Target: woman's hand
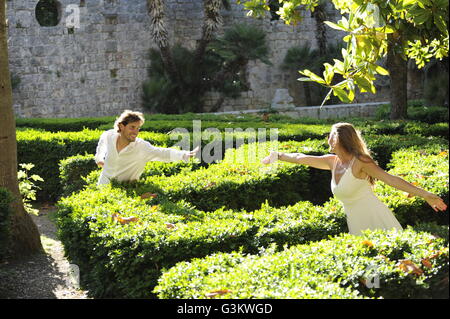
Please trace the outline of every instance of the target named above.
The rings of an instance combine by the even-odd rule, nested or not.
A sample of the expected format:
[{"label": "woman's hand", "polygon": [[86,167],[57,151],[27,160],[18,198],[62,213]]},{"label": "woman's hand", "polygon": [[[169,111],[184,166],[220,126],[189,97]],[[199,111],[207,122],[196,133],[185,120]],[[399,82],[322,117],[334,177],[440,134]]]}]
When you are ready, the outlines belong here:
[{"label": "woman's hand", "polygon": [[274,151],[271,151],[269,156],[265,157],[261,162],[266,165],[271,164],[277,161],[278,159],[278,152]]},{"label": "woman's hand", "polygon": [[438,196],[432,193],[429,193],[425,195],[424,198],[428,203],[436,212],[441,211],[445,211],[447,208],[447,206],[443,200]]}]

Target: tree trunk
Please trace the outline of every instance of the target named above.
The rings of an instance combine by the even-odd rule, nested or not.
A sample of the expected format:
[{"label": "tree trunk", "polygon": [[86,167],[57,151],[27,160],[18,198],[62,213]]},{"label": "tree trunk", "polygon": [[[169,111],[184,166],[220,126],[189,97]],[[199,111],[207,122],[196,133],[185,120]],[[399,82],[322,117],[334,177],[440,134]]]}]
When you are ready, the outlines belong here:
[{"label": "tree trunk", "polygon": [[222,23],[222,18],[220,14],[220,10],[222,1],[220,0],[203,0],[204,14],[205,16],[202,28],[202,36],[198,43],[195,54],[194,62],[196,65],[200,64],[203,59],[208,43],[212,40],[215,32]]},{"label": "tree trunk", "polygon": [[158,46],[160,50],[162,60],[166,71],[171,80],[177,83],[181,83],[181,79],[179,75],[178,71],[173,61],[168,35],[164,19],[165,18],[164,5],[163,0],[147,0],[148,10],[151,20],[152,36]]},{"label": "tree trunk", "polygon": [[326,19],[327,21],[327,17],[325,9],[323,5],[319,4],[311,14],[314,19],[315,19],[316,23],[316,34],[315,32],[318,47],[319,55],[324,57],[327,53],[327,35],[325,21]]},{"label": "tree trunk", "polygon": [[408,69],[407,65],[407,61],[403,59],[402,55],[396,50],[397,47],[401,47],[401,37],[395,34],[388,34],[388,50],[386,63],[390,76],[390,94],[391,110],[390,119],[405,119],[407,116],[407,73]]},{"label": "tree trunk", "polygon": [[222,106],[225,99],[225,98],[222,94],[213,106],[209,111],[209,112],[214,113],[212,112],[217,112]]},{"label": "tree trunk", "polygon": [[303,86],[304,90],[305,100],[306,106],[311,106],[313,105],[312,100],[310,86],[308,82],[303,82]]},{"label": "tree trunk", "polygon": [[24,209],[18,185],[17,172],[18,167],[17,162],[17,147],[15,122],[12,99],[12,91],[10,78],[7,39],[8,34],[6,22],[6,5],[5,0],[0,0],[0,102],[0,116],[1,120],[0,131],[0,186],[9,190],[15,198],[14,202],[11,204],[13,213],[11,217],[11,245],[10,249],[13,258],[33,253],[42,251],[42,247],[38,230],[30,216]]}]

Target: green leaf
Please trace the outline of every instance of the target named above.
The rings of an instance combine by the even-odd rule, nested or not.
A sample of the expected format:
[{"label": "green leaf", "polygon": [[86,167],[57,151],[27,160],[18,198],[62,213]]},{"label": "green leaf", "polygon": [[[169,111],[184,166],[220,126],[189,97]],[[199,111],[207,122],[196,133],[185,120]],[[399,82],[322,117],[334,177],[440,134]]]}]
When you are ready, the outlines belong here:
[{"label": "green leaf", "polygon": [[305,77],[300,78],[296,79],[299,81],[306,82],[314,82],[311,78]]},{"label": "green leaf", "polygon": [[389,75],[389,71],[382,67],[378,65],[377,65],[375,69],[375,73],[376,72],[381,75]]},{"label": "green leaf", "polygon": [[324,64],[325,68],[325,71],[323,73],[326,84],[330,85],[333,79],[334,75],[334,71],[333,66],[328,63],[326,63]]},{"label": "green leaf", "polygon": [[335,72],[340,74],[344,74],[345,73],[344,64],[342,61],[335,59],[333,59],[334,63],[335,63],[334,68]]},{"label": "green leaf", "polygon": [[420,10],[417,15],[413,16],[413,19],[414,23],[419,25],[423,24],[428,21],[431,17],[431,12],[429,11],[424,10]]},{"label": "green leaf", "polygon": [[407,6],[415,4],[417,1],[418,0],[403,0],[403,5],[404,7]]},{"label": "green leaf", "polygon": [[444,19],[441,15],[436,15],[434,18],[434,23],[442,33],[446,33],[447,31],[447,27],[446,23]]},{"label": "green leaf", "polygon": [[374,93],[376,92],[375,87],[374,87],[372,82],[366,79],[365,77],[355,76],[354,79],[359,88],[360,88],[361,92],[370,92]]},{"label": "green leaf", "polygon": [[324,23],[328,25],[330,27],[337,30],[344,31],[349,31],[348,29],[343,27],[342,25],[333,23],[333,22],[328,21],[324,21]]},{"label": "green leaf", "polygon": [[319,76],[312,72],[308,70],[303,70],[305,71],[298,71],[302,74],[306,76],[311,78],[312,81],[319,83],[324,84],[326,83],[324,79],[323,79]]},{"label": "green leaf", "polygon": [[333,94],[339,98],[342,101],[346,103],[350,103],[351,101],[351,100],[347,92],[343,89],[339,87],[334,87],[333,90]]}]

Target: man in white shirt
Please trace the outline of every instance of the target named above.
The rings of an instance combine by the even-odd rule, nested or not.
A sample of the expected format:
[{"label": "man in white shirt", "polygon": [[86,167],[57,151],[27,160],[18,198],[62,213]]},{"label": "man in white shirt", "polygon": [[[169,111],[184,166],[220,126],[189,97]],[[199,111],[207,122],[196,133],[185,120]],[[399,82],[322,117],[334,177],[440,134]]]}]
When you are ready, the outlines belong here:
[{"label": "man in white shirt", "polygon": [[148,161],[155,161],[170,162],[183,160],[186,161],[198,152],[198,147],[192,151],[183,151],[167,148],[154,147],[148,142],[137,137],[140,129],[144,122],[144,117],[142,113],[125,110],[115,122],[114,129],[106,131],[101,136],[96,151],[95,160],[98,166],[103,168],[97,184],[108,184],[112,178],[121,181],[133,181],[139,179]]}]

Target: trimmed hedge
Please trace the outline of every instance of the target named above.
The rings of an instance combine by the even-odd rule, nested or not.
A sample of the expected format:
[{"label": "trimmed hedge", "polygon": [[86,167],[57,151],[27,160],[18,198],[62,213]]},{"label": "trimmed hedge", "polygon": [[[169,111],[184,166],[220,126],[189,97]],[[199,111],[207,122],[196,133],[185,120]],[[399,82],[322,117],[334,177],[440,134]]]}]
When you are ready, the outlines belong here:
[{"label": "trimmed hedge", "polygon": [[[344,234],[328,240],[292,247],[282,252],[266,254],[262,256],[246,256],[242,253],[225,254],[221,253],[188,262],[182,262],[164,273],[154,291],[161,298],[333,298],[448,298],[448,242],[427,233],[418,233],[409,229],[401,232],[368,231],[361,237]],[[369,285],[376,284],[375,277],[379,279],[379,289]],[[408,261],[412,265],[410,269],[416,272],[408,271]]]},{"label": "trimmed hedge", "polygon": [[437,123],[431,124],[414,121],[379,121],[379,122],[363,120],[357,119],[359,120],[352,121],[356,128],[360,130],[363,135],[419,135],[425,137],[442,137],[448,139],[449,133],[449,123]]},{"label": "trimmed hedge", "polygon": [[[102,131],[84,130],[80,132],[63,132],[53,133],[35,130],[18,129],[17,134],[19,162],[33,163],[36,168],[36,173],[46,180],[46,186],[38,192],[38,200],[55,200],[61,195],[58,177],[58,163],[65,158],[79,154],[94,153]],[[408,135],[388,136],[378,135],[385,129],[397,129],[395,122],[385,124],[375,124],[366,128],[361,127],[364,134],[374,133],[378,134],[365,136],[369,145],[374,151],[379,163],[383,168],[390,161],[389,157],[392,152],[404,146],[422,145],[432,143],[448,144],[447,140],[431,137]],[[271,123],[270,125],[280,127],[279,141],[291,140],[304,141],[310,138],[325,141],[329,130],[329,125],[311,125],[287,124]],[[179,139],[172,140],[170,135],[159,133],[142,132],[141,137],[155,145],[160,146],[170,147],[178,143]],[[409,124],[405,124],[399,131],[405,132],[413,132],[423,134],[440,134],[449,125],[445,123],[435,129],[419,124],[407,130]],[[240,143],[248,142],[255,138],[254,133],[250,132],[235,132],[229,136],[221,132],[222,141],[225,141],[225,137],[233,138],[232,147],[238,147]],[[262,123],[242,122],[247,125],[258,127]],[[209,139],[202,139],[201,143],[204,147],[209,143]],[[220,150],[222,155],[224,154],[226,144],[222,143]],[[169,125],[173,128],[172,123],[159,123],[163,125]],[[224,122],[215,122],[224,125],[231,125]],[[160,122],[154,121],[148,124],[157,124]],[[192,145],[192,132],[189,136]],[[202,132],[205,138],[208,132]],[[265,131],[268,136],[270,131]],[[218,156],[219,161],[222,156]]]},{"label": "trimmed hedge", "polygon": [[[427,123],[431,124],[441,122],[449,122],[449,107],[435,106],[429,107],[420,105],[408,105],[407,114],[408,119]],[[389,119],[391,106],[387,104],[377,110],[376,119]]]},{"label": "trimmed hedge", "polygon": [[[59,162],[67,157],[79,154],[91,153],[95,153],[98,141],[102,132],[96,131],[84,130],[80,132],[63,132],[55,133],[32,130],[17,130],[17,137],[18,159],[20,163],[31,163],[35,165],[35,173],[44,179],[46,185],[37,193],[39,201],[50,200],[56,200],[61,194],[61,187],[59,179]],[[155,145],[165,147],[170,140],[168,136],[164,134],[142,132],[141,137]]]},{"label": "trimmed hedge", "polygon": [[11,193],[7,189],[0,187],[0,262],[6,257],[7,253],[7,249],[10,236],[11,212],[12,214],[10,205],[13,201],[13,197]]},{"label": "trimmed hedge", "polygon": [[[289,142],[269,143],[245,145],[236,150],[231,149],[227,151],[225,158],[222,162],[196,171],[169,177],[153,177],[142,180],[135,184],[136,192],[143,193],[149,191],[160,191],[174,201],[184,199],[202,210],[210,211],[223,207],[230,209],[241,209],[254,210],[267,200],[271,206],[289,205],[301,200],[308,200],[315,204],[322,204],[331,196],[330,185],[330,171],[319,170],[289,163],[281,162],[267,166],[260,163],[261,159],[268,154],[269,150],[278,146],[278,149],[287,152],[299,152],[317,155],[328,153],[325,141],[309,140],[301,142]],[[391,157],[392,152],[401,149],[403,145],[434,145],[438,148],[448,147],[448,142],[438,138],[426,138],[414,136],[373,136],[369,138],[375,157],[381,167],[386,166]],[[254,159],[249,161],[248,150],[255,146]]]},{"label": "trimmed hedge", "polygon": [[99,129],[100,126],[110,123],[111,129],[115,120],[115,117],[101,117],[99,118],[16,118],[16,128],[41,129],[50,132],[74,132],[81,131],[86,129],[93,130]]},{"label": "trimmed hedge", "polygon": [[[247,128],[267,128],[274,127],[279,128],[283,139],[293,139],[286,136],[293,135],[297,138],[303,135],[307,138],[318,138],[317,134],[327,134],[332,124],[339,120],[333,119],[296,119],[276,114],[269,114],[269,121],[264,121],[260,114],[223,115],[186,113],[181,115],[169,115],[161,114],[145,115],[146,123],[142,129],[146,131],[161,132],[165,133],[177,128],[185,128],[192,132],[192,121],[197,120],[202,121],[202,128],[214,127],[222,131],[226,128],[234,127]],[[352,122],[365,134],[418,134],[426,136],[435,136],[448,137],[448,109],[439,107],[417,107],[408,109],[415,114],[416,121],[376,121],[358,118],[346,120]],[[100,118],[62,118],[16,119],[16,127],[40,129],[52,132],[68,132],[81,131],[85,129],[98,130],[107,130],[113,127],[115,117],[102,117]],[[446,118],[436,113],[447,113]],[[430,124],[420,122],[424,119]],[[408,132],[413,127],[414,132]]]},{"label": "trimmed hedge", "polygon": [[[438,195],[443,198],[446,203],[449,203],[449,165],[448,145],[444,149],[436,145],[434,146],[422,147],[418,146],[398,151],[393,153],[391,162],[388,166],[391,168],[388,172],[394,175],[400,176],[409,182]],[[449,224],[448,208],[445,212],[435,212],[424,199],[417,197],[409,197],[406,193],[396,189],[384,183],[376,183],[374,191],[380,199],[389,205],[391,209],[396,212],[396,217],[402,225],[406,224],[411,225],[418,223],[434,221],[440,224]]]},{"label": "trimmed hedge", "polygon": [[[241,248],[246,252],[255,253],[262,247],[275,243],[280,247],[286,244],[292,245],[320,239],[346,231],[345,217],[342,211],[330,206],[326,208],[316,207],[307,202],[300,202],[293,206],[275,209],[266,205],[254,212],[224,210],[222,209],[209,213],[196,210],[185,202],[172,203],[163,196],[148,200],[143,200],[138,197],[129,197],[123,189],[113,188],[109,185],[105,185],[95,192],[89,189],[62,199],[58,204],[58,219],[59,236],[64,245],[69,259],[80,267],[81,279],[84,286],[96,297],[124,297],[133,298],[152,297],[151,291],[155,285],[162,269],[174,266],[177,262],[205,256],[218,251],[230,252]],[[115,223],[110,216],[119,211],[123,217],[137,216],[140,221],[123,225]]]},{"label": "trimmed hedge", "polygon": [[95,156],[92,154],[86,154],[84,155],[77,155],[69,157],[60,161],[59,166],[60,175],[60,179],[62,187],[62,191],[61,196],[68,196],[74,192],[82,189],[86,184],[84,177],[88,176],[91,172],[96,170],[99,168],[95,162]]},{"label": "trimmed hedge", "polygon": [[[213,211],[222,207],[229,209],[240,209],[253,210],[258,209],[266,200],[272,206],[290,205],[302,200],[308,200],[315,204],[321,204],[328,200],[331,195],[329,189],[330,171],[322,171],[327,176],[322,179],[324,187],[329,192],[321,192],[311,191],[310,184],[318,182],[312,180],[310,169],[302,165],[280,162],[272,166],[267,166],[260,163],[261,159],[268,154],[269,146],[278,144],[263,143],[240,147],[237,152],[245,152],[253,146],[259,146],[254,160],[239,159],[227,160],[227,156],[235,158],[233,149],[228,150],[224,161],[211,165],[207,168],[202,167],[198,170],[168,177],[162,176],[153,176],[132,184],[132,188],[126,183],[122,183],[129,191],[134,190],[135,194],[141,194],[147,192],[158,192],[165,195],[172,201],[185,200],[201,210],[208,211]],[[291,151],[316,152],[325,151],[323,147],[324,141],[305,141],[301,142],[282,142],[280,148]]]},{"label": "trimmed hedge", "polygon": [[[106,117],[84,118],[20,118],[16,119],[16,127],[21,128],[29,128],[42,129],[46,131],[55,132],[61,131],[66,132],[71,132],[84,130],[85,128],[95,130],[102,126],[102,129],[112,129],[116,118],[117,117],[111,116]],[[146,122],[174,122],[199,120],[211,122],[235,122],[239,123],[244,122],[262,122],[261,116],[257,115],[242,114],[240,115],[226,115],[204,114],[184,113],[186,114],[144,114]],[[291,119],[285,116],[277,116],[277,119],[282,118],[286,120]],[[179,127],[179,125],[175,125],[174,127]]]},{"label": "trimmed hedge", "polygon": [[377,161],[379,166],[386,170],[388,164],[391,160],[391,155],[396,151],[407,148],[414,147],[423,147],[423,148],[436,146],[442,148],[448,148],[448,140],[437,137],[427,137],[412,135],[372,135],[364,137],[368,147],[372,152],[373,157]]},{"label": "trimmed hedge", "polygon": [[[228,149],[222,163],[211,165],[207,168],[180,170],[185,165],[174,163],[167,164],[159,163],[153,163],[140,180],[131,187],[124,182],[124,186],[130,191],[134,189],[135,193],[156,192],[167,195],[173,201],[184,199],[202,210],[211,211],[223,206],[229,209],[241,209],[254,210],[267,200],[271,206],[289,205],[301,200],[309,200],[315,204],[322,204],[332,196],[329,185],[331,172],[287,163],[279,163],[268,166],[263,165],[259,162],[272,149],[278,149],[285,152],[299,152],[316,155],[327,154],[327,143],[323,140],[309,140],[301,142],[261,143],[246,144],[237,149]],[[400,136],[370,136],[370,143],[376,151],[375,157],[382,167],[391,157],[391,153],[405,145],[435,145],[436,149],[447,147],[448,143],[438,138],[428,138],[413,136],[408,137]],[[79,179],[73,178],[67,183],[63,183],[63,188],[79,189],[87,183]],[[87,175],[88,169],[83,169],[77,165],[78,159],[72,171],[78,172],[83,171],[83,175]],[[92,174],[88,179],[94,183],[98,180],[98,172]],[[162,167],[176,169],[169,174]],[[254,157],[248,155],[249,151],[253,151]],[[95,167],[92,160],[90,166]]]},{"label": "trimmed hedge", "polygon": [[[59,201],[58,225],[62,242],[71,261],[80,266],[83,284],[97,297],[152,297],[151,290],[160,274],[162,269],[171,267],[178,262],[202,257],[217,252],[229,252],[241,249],[246,253],[257,253],[275,243],[279,249],[285,245],[289,246],[319,240],[348,231],[342,206],[336,199],[332,199],[319,208],[308,202],[299,202],[292,206],[276,208],[265,205],[253,212],[220,209],[207,213],[196,209],[185,201],[174,203],[156,189],[146,189],[159,192],[156,198],[142,200],[135,186],[123,184],[121,189],[107,184],[98,188],[92,187]],[[397,205],[398,197],[390,196],[384,199],[393,210],[396,216],[427,209],[414,199],[407,198],[401,205]],[[448,159],[440,153],[435,155],[433,149],[415,165],[409,165],[415,170],[420,170],[421,163],[431,171],[440,170]],[[138,216],[139,222],[126,225],[121,225],[113,222],[111,216],[118,211],[124,217]],[[326,290],[309,296],[328,296]],[[439,176],[438,186],[446,176]],[[245,148],[231,152],[244,153]],[[433,231],[440,229],[434,222]],[[400,160],[393,163],[405,166]],[[429,230],[429,226],[419,226]],[[340,291],[337,287],[332,291]]]},{"label": "trimmed hedge", "polygon": [[[101,171],[95,163],[95,156],[92,154],[87,154],[85,155],[77,155],[66,158],[60,162],[60,178],[63,190],[62,192],[62,196],[69,196],[74,192],[79,191],[89,184],[96,184]],[[158,175],[163,176],[169,176],[181,173],[185,171],[190,171],[198,169],[201,164],[197,161],[192,161],[188,162],[180,161],[178,162],[171,162],[167,163],[163,162],[148,162],[146,165],[142,174],[142,178]]]}]

